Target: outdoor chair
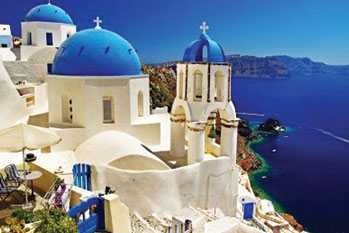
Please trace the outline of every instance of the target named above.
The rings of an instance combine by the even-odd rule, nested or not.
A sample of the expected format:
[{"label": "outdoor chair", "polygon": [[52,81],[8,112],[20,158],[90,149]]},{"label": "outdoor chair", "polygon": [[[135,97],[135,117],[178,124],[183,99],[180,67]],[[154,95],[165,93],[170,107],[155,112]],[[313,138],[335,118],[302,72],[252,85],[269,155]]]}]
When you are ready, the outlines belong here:
[{"label": "outdoor chair", "polygon": [[[7,185],[1,173],[0,174],[0,207],[3,203],[5,204],[11,209],[10,205],[6,202],[6,200],[12,193],[17,192],[19,194],[20,194],[17,189],[17,187]],[[17,202],[19,200],[14,196],[12,197],[14,197]]]},{"label": "outdoor chair", "polygon": [[20,176],[18,172],[16,165],[12,164],[9,165],[5,167],[5,171],[7,176],[5,181],[15,187],[19,187],[24,181]]}]

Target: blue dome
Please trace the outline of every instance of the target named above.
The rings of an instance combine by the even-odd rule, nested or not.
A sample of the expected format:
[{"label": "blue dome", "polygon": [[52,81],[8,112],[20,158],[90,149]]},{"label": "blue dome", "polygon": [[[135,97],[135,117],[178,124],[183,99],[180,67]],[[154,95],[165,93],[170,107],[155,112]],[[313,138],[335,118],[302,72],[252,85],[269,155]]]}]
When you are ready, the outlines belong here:
[{"label": "blue dome", "polygon": [[53,74],[62,75],[93,76],[113,76],[136,75],[141,74],[141,64],[138,56],[135,50],[129,42],[114,32],[102,29],[87,29],[74,34],[61,45],[56,54],[54,59],[52,71]]},{"label": "blue dome", "polygon": [[37,21],[42,22],[51,22],[56,23],[73,24],[73,22],[70,16],[62,9],[58,7],[51,4],[43,4],[45,5],[40,5],[35,7],[29,11],[25,18],[26,22],[33,22]]},{"label": "blue dome", "polygon": [[186,62],[203,62],[203,50],[206,45],[207,49],[207,62],[212,63],[222,63],[226,62],[226,60],[224,52],[220,45],[216,42],[210,39],[210,37],[205,33],[203,33],[198,40],[192,42],[186,49],[183,57],[183,61]]}]

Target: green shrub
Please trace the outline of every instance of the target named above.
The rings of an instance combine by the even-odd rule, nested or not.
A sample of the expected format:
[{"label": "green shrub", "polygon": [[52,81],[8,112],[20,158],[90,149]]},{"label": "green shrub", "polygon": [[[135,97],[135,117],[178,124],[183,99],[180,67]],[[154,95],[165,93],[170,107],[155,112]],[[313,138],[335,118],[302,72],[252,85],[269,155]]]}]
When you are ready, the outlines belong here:
[{"label": "green shrub", "polygon": [[46,209],[35,212],[35,217],[34,217],[35,224],[35,233],[78,233],[77,227],[74,220],[68,216],[67,215],[62,209],[57,208],[53,208],[48,210]]},{"label": "green shrub", "polygon": [[19,219],[20,220],[24,220],[26,224],[27,223],[32,223],[34,218],[34,213],[31,211],[19,209],[20,210],[17,210],[13,212],[12,212],[11,216]]}]

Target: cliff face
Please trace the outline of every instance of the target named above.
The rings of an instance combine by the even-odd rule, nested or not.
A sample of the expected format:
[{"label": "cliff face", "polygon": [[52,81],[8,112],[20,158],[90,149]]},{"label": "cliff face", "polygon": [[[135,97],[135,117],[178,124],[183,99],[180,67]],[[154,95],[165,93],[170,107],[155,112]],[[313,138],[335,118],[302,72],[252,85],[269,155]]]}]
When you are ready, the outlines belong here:
[{"label": "cliff face", "polygon": [[349,75],[349,65],[330,65],[320,62],[315,62],[311,60],[312,59],[306,57],[304,58],[295,58],[287,56],[272,56],[266,58],[270,58],[275,59],[283,64],[287,69],[291,75],[297,74],[308,75],[323,75],[330,74],[328,75],[334,74]]},{"label": "cliff face", "polygon": [[149,75],[150,91],[150,103],[153,109],[159,107],[165,107],[167,106],[170,111],[173,102],[176,95],[176,75],[174,71],[170,67],[164,66],[160,66],[142,65],[142,72]]},{"label": "cliff face", "polygon": [[267,57],[263,58],[251,56],[227,56],[227,61],[232,63],[232,76],[236,78],[264,78],[269,79],[278,78],[282,79],[291,77],[289,72],[282,62],[272,57]]}]

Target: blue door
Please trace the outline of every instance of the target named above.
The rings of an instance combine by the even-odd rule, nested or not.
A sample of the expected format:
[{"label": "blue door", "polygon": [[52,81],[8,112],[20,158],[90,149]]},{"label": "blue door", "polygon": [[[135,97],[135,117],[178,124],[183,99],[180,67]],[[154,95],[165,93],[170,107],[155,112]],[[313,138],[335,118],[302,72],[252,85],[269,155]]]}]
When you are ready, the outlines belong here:
[{"label": "blue door", "polygon": [[242,204],[243,206],[242,205],[243,209],[243,219],[248,220],[248,219],[252,219],[253,217],[254,208],[254,204],[253,202],[251,203],[246,203]]},{"label": "blue door", "polygon": [[46,33],[46,41],[48,46],[54,45],[53,44],[53,34],[51,33]]}]

